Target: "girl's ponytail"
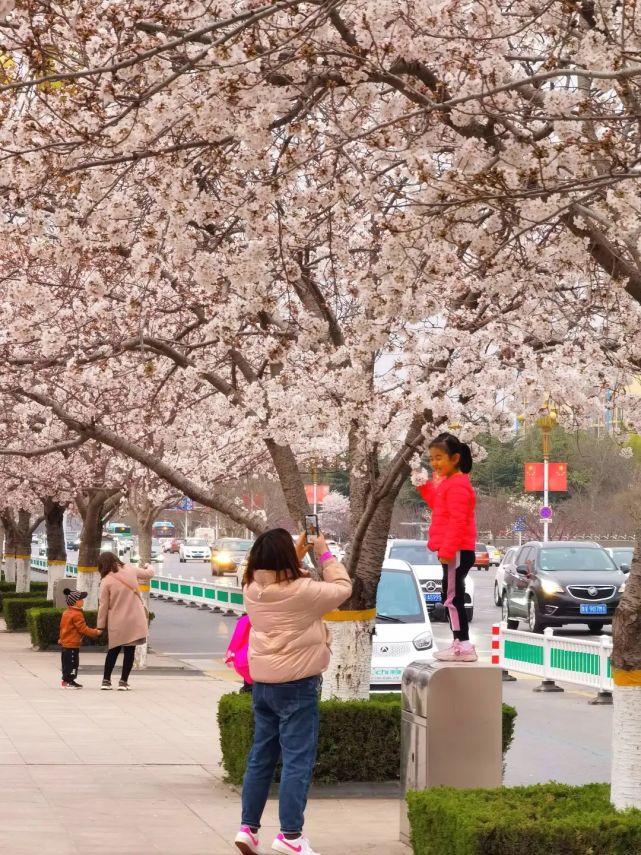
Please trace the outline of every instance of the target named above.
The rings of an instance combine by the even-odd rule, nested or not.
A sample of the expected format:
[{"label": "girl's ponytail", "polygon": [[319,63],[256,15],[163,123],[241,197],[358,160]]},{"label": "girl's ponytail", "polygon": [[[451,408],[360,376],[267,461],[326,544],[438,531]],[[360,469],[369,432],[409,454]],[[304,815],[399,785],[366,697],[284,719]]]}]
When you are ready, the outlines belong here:
[{"label": "girl's ponytail", "polygon": [[459,468],[462,473],[469,474],[472,470],[473,463],[472,460],[472,453],[469,445],[465,443],[460,442],[458,452],[460,456]]}]

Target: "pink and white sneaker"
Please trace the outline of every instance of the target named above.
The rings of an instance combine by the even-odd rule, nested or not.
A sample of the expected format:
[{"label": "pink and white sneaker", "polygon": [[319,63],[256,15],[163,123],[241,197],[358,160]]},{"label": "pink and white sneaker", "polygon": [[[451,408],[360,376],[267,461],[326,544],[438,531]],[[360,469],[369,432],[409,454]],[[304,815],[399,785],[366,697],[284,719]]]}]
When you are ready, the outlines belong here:
[{"label": "pink and white sneaker", "polygon": [[234,841],[236,846],[243,855],[263,855],[258,836],[252,832],[248,826],[241,826],[241,827]]},{"label": "pink and white sneaker", "polygon": [[469,641],[461,642],[455,639],[450,647],[434,653],[434,659],[446,662],[473,662],[479,660],[474,646]]},{"label": "pink and white sneaker", "polygon": [[272,850],[283,855],[321,855],[312,849],[311,845],[307,839],[302,835],[296,839],[290,840],[286,839],[283,833],[279,833],[272,845]]}]

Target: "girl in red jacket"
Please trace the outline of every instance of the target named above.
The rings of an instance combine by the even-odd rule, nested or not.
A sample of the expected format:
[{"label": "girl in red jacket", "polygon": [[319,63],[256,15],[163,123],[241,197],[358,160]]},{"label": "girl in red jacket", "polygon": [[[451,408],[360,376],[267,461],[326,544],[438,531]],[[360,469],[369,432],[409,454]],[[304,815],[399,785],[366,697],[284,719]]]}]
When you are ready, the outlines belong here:
[{"label": "girl in red jacket", "polygon": [[472,468],[472,456],[469,446],[450,433],[442,433],[429,444],[429,455],[433,476],[433,481],[418,487],[419,492],[432,510],[432,520],[429,531],[428,549],[437,553],[443,567],[442,595],[454,637],[451,647],[435,653],[434,658],[443,661],[471,662],[477,660],[476,650],[469,640],[469,629],[465,605],[465,579],[470,569],[474,566],[476,534],[475,511],[476,497],[468,475]]}]

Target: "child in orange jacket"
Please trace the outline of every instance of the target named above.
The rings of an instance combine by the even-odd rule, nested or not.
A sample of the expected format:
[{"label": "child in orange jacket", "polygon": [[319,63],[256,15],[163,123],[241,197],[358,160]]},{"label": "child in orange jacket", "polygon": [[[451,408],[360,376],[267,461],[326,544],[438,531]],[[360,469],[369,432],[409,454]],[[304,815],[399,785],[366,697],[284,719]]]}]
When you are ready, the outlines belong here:
[{"label": "child in orange jacket", "polygon": [[87,624],[82,609],[88,592],[81,592],[65,588],[63,592],[66,596],[67,608],[61,617],[60,632],[58,643],[62,646],[61,660],[62,664],[62,676],[61,689],[79,689],[83,686],[76,681],[79,665],[79,648],[83,637],[95,638],[102,634],[102,630],[90,628]]}]

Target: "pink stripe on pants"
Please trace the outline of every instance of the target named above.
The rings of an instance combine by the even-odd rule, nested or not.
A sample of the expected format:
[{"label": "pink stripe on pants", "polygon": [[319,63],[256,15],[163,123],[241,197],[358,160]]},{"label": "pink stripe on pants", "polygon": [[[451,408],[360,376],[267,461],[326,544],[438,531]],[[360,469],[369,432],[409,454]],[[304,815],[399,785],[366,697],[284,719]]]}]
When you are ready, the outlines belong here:
[{"label": "pink stripe on pants", "polygon": [[457,632],[461,630],[458,609],[454,606],[453,601],[456,594],[456,570],[460,562],[460,553],[457,553],[453,561],[447,563],[447,587],[448,591],[444,606],[448,609],[452,631]]}]

